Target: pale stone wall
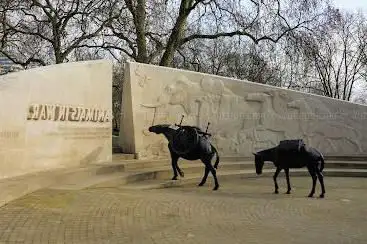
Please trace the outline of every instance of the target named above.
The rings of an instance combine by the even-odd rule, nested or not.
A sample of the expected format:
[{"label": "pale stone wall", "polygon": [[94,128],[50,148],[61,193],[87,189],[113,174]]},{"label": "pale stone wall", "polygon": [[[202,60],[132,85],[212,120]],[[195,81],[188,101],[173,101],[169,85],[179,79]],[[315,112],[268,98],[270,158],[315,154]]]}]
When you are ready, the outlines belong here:
[{"label": "pale stone wall", "polygon": [[212,141],[223,156],[251,156],[254,151],[277,145],[281,139],[303,138],[308,145],[318,148],[326,155],[353,154],[367,154],[367,106],[359,105],[334,99],[234,79],[163,67],[134,63],[126,63],[126,79],[124,85],[123,112],[120,136],[120,143],[126,152],[135,153],[141,158],[168,157],[167,140],[163,136],[148,132],[148,127],[153,124],[168,123],[179,123],[182,114],[186,115],[182,124],[195,125],[205,130],[207,123],[210,122],[209,132],[213,134]]},{"label": "pale stone wall", "polygon": [[0,77],[0,179],[24,174],[32,172],[61,168],[74,167],[91,163],[111,160],[112,154],[112,63],[105,61],[91,61],[87,62],[68,63],[49,66],[8,74]]}]

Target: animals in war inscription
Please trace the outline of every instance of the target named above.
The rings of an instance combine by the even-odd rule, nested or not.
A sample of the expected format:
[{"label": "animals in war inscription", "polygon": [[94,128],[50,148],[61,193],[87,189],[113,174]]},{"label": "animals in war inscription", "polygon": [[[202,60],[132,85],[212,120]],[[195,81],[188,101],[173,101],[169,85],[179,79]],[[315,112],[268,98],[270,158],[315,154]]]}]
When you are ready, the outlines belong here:
[{"label": "animals in war inscription", "polygon": [[[80,106],[55,105],[45,104],[31,104],[28,109],[27,120],[30,121],[44,121],[67,122],[88,122],[102,124],[110,123],[112,120],[112,111],[94,108],[87,108]],[[65,139],[107,139],[111,137],[111,132],[109,127],[91,126],[85,127],[85,125],[73,126],[64,126],[57,126],[57,130],[47,131],[46,136],[55,136],[62,137]]]},{"label": "animals in war inscription", "polygon": [[32,104],[29,106],[27,120],[38,120],[61,121],[89,122],[98,122],[103,123],[112,121],[112,112],[108,110],[104,110],[95,108],[86,108],[79,106],[75,107],[71,106],[60,105],[38,104]]}]

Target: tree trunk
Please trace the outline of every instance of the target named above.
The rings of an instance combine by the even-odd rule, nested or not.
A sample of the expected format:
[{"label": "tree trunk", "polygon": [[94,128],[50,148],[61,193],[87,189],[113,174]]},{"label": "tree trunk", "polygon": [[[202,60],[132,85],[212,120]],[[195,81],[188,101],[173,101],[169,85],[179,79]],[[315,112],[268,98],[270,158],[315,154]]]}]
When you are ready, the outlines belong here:
[{"label": "tree trunk", "polygon": [[187,18],[190,12],[189,9],[192,5],[192,1],[190,0],[182,0],[181,3],[178,17],[175,24],[168,41],[166,47],[165,51],[162,57],[159,65],[162,66],[171,66],[173,61],[174,55],[178,47],[185,30],[185,26],[186,24]]},{"label": "tree trunk", "polygon": [[137,39],[138,53],[136,62],[147,63],[148,61],[147,55],[146,36],[145,26],[146,22],[146,10],[145,12],[146,4],[146,0],[138,0],[134,17],[135,26],[136,26]]}]

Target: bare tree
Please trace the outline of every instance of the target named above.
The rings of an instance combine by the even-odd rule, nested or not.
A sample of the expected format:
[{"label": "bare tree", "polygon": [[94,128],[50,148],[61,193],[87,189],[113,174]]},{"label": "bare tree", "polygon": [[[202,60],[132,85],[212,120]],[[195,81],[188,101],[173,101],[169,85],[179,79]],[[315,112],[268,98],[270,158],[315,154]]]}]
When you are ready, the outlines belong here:
[{"label": "bare tree", "polygon": [[0,2],[0,52],[7,48],[9,43],[11,40],[11,36],[13,33],[7,29],[7,23],[9,18],[8,15],[9,12],[13,11],[16,5],[13,1],[9,0],[5,0]]},{"label": "bare tree", "polygon": [[61,63],[67,61],[70,54],[76,49],[82,46],[90,40],[99,36],[104,28],[118,13],[112,11],[115,1],[93,0],[13,0],[9,9],[2,8],[3,14],[7,17],[2,20],[3,30],[3,35],[10,37],[8,43],[1,49],[1,53],[6,56],[14,62],[26,66],[33,63],[40,65],[44,65],[52,63]]},{"label": "bare tree", "polygon": [[230,76],[228,72],[226,72],[226,60],[228,55],[235,53],[238,48],[238,44],[233,38],[223,37],[222,38],[212,39],[214,40],[206,39],[200,39],[194,40],[177,50],[178,55],[175,56],[173,60],[173,66],[178,67],[185,69],[212,74],[226,76]]},{"label": "bare tree", "polygon": [[365,41],[367,36],[366,27],[366,21],[362,15],[353,14],[340,12],[338,9],[330,8],[328,17],[329,23],[327,26],[315,33],[303,36],[304,53],[312,64],[313,68],[310,72],[314,76],[310,76],[310,80],[317,80],[321,85],[323,95],[335,98],[349,101],[351,99],[356,82],[362,79],[362,72],[365,67],[364,59],[366,60],[367,43]]},{"label": "bare tree", "polygon": [[210,0],[191,0],[169,1],[124,0],[122,5],[126,6],[127,11],[122,12],[119,19],[114,20],[109,26],[110,36],[104,42],[103,48],[110,49],[117,49],[130,58],[142,63],[156,63],[163,66],[171,66],[175,56],[178,50],[189,43],[199,39],[213,39],[238,36],[244,37],[256,44],[265,41],[276,43],[288,34],[301,28],[305,28],[321,16],[323,9],[322,1],[314,0],[295,1],[279,0],[230,0],[226,1]]},{"label": "bare tree", "polygon": [[115,65],[113,71],[112,98],[113,122],[112,120],[113,126],[113,130],[115,131],[119,131],[120,129],[120,116],[122,112],[121,110],[123,89],[124,71],[123,66],[121,65]]}]

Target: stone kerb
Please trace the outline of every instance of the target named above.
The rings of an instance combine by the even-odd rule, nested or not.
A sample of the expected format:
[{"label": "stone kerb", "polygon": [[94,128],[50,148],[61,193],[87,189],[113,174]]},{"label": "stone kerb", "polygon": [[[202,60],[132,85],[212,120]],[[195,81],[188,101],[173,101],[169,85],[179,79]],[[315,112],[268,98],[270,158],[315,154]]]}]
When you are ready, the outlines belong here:
[{"label": "stone kerb", "polygon": [[133,153],[139,158],[168,158],[167,144],[166,139],[161,136],[148,132],[148,127],[153,124],[179,122],[182,114],[185,115],[183,124],[197,125],[205,130],[207,123],[211,122],[209,130],[213,135],[212,140],[222,156],[249,157],[255,151],[277,145],[280,140],[294,138],[303,138],[308,145],[318,148],[326,155],[367,155],[367,106],[360,105],[325,97],[236,79],[145,64],[129,62],[126,66],[120,137],[120,144],[124,152]]},{"label": "stone kerb", "polygon": [[94,61],[59,64],[8,74],[0,77],[0,179],[21,175],[33,172],[62,168],[75,167],[95,162],[110,161],[112,156],[112,65],[109,61],[98,60]]}]

